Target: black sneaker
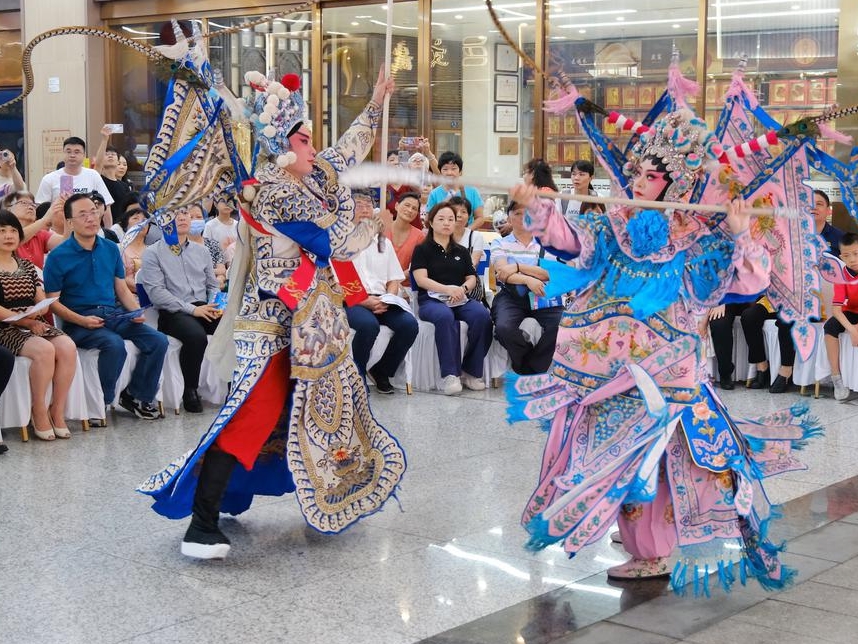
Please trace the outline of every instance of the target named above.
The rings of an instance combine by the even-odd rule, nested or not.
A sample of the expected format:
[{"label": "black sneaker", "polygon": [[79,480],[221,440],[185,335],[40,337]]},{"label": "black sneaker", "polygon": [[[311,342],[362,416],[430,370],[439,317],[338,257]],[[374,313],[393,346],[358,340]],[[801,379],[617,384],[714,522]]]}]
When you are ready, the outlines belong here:
[{"label": "black sneaker", "polygon": [[193,389],[184,392],[183,397],[183,406],[186,412],[193,413],[203,413],[203,408],[201,400],[197,390]]},{"label": "black sneaker", "polygon": [[387,394],[391,394],[395,393],[395,389],[390,382],[388,377],[370,369],[370,375],[375,383],[376,388],[380,393]]},{"label": "black sneaker", "polygon": [[161,416],[159,408],[150,402],[136,401],[136,407],[134,411],[135,415],[141,419],[152,420],[159,419]]},{"label": "black sneaker", "polygon": [[140,401],[132,397],[126,388],[120,393],[119,400],[120,406],[132,413],[139,418],[149,420],[153,420],[159,418],[160,414],[158,408],[150,403]]}]

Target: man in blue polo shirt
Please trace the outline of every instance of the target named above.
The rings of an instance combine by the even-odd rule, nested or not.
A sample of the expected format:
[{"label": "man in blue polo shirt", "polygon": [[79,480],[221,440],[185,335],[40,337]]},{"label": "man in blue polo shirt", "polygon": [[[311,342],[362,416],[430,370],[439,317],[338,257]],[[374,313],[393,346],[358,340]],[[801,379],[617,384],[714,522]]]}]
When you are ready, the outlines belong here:
[{"label": "man in blue polo shirt", "polygon": [[127,287],[122,259],[117,245],[98,236],[101,212],[88,193],[75,193],[64,204],[65,225],[71,226],[72,236],[48,254],[44,268],[45,289],[49,297],[60,297],[50,309],[64,321],[64,330],[80,348],[99,350],[98,369],[106,406],[114,400],[117,381],[126,357],[124,339],[131,340],[140,352],[130,383],[119,395],[119,404],[142,419],[156,419],[159,415],[154,402],[168,342],[165,335],[144,324],[142,315],[129,318],[126,313],[139,309],[139,303]]}]

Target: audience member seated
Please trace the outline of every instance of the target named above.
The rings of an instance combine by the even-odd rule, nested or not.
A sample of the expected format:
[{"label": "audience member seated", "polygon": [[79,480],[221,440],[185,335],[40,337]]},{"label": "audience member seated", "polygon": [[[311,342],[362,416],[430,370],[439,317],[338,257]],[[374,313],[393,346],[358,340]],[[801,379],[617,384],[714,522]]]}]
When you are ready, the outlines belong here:
[{"label": "audience member seated", "polygon": [[[113,204],[113,199],[98,172],[83,166],[86,152],[86,145],[82,138],[72,136],[63,141],[63,167],[47,174],[43,177],[36,193],[36,203],[55,201],[62,194],[66,197],[73,193],[87,193],[96,191],[103,195],[107,195],[104,199],[107,206]],[[105,224],[108,228],[112,225],[112,215],[108,213]]]},{"label": "audience member seated", "polygon": [[[538,266],[540,258],[547,255],[532,234],[523,224],[525,207],[511,200],[507,212],[512,233],[491,243],[491,266],[496,275],[499,289],[492,303],[491,314],[497,339],[508,352],[513,370],[520,375],[528,375],[546,372],[551,365],[559,323],[563,310],[562,305],[542,306],[539,298],[545,295],[544,285],[548,278],[548,272]],[[534,318],[542,328],[542,335],[535,345],[528,341],[519,325],[527,318]]]},{"label": "audience member seated", "polygon": [[[757,376],[750,386],[755,389],[768,388],[771,393],[784,393],[790,388],[795,356],[795,347],[791,336],[792,324],[786,323],[779,319],[767,299],[764,298],[742,312],[742,325],[749,348],[749,360],[757,364]],[[821,235],[827,244],[830,252],[836,256],[840,256],[840,241],[844,233],[827,222],[831,214],[830,202],[826,193],[820,190],[813,190],[814,206],[812,210],[817,234]],[[770,375],[768,362],[765,358],[764,350],[761,346],[763,339],[763,324],[768,319],[776,319],[781,360],[781,365],[773,382],[769,385]],[[755,359],[751,358],[751,346],[753,342]]]},{"label": "audience member seated", "polygon": [[[455,213],[449,205],[440,202],[429,212],[427,237],[414,251],[411,264],[412,276],[418,288],[419,317],[435,326],[435,342],[440,364],[444,393],[450,395],[461,392],[463,386],[473,390],[484,390],[483,363],[492,342],[492,326],[489,311],[479,302],[468,298],[468,294],[476,285],[477,276],[466,249],[454,242],[452,237],[455,226]],[[468,324],[466,352],[462,358],[458,321]]]},{"label": "audience member seated", "polygon": [[146,239],[150,226],[146,219],[145,213],[139,207],[130,209],[121,215],[120,222],[125,222],[125,229],[120,246],[120,251],[125,272],[125,280],[128,287],[133,293],[137,294],[137,274],[142,266],[143,254],[147,247]]},{"label": "audience member seated", "polygon": [[[382,220],[385,225],[385,230],[389,230],[391,222],[395,216],[395,206],[398,202],[401,196],[407,193],[417,192],[418,187],[412,185],[397,183],[388,183],[386,189],[385,210],[382,214]],[[387,164],[397,168],[401,165],[399,153],[396,149],[388,152],[387,160]]]},{"label": "audience member seated", "polygon": [[453,209],[456,215],[456,221],[453,236],[453,240],[458,244],[466,248],[469,254],[472,264],[476,269],[484,255],[485,241],[481,233],[473,229],[467,228],[467,225],[471,218],[471,205],[469,201],[458,195],[453,195],[447,202]]},{"label": "audience member seated", "polygon": [[[395,304],[382,302],[381,297],[386,294],[398,295],[401,283],[405,277],[390,243],[379,231],[376,242],[359,253],[353,260],[354,264],[368,297],[357,305],[345,307],[350,327],[356,332],[352,342],[353,357],[361,373],[365,374],[371,351],[382,325],[391,329],[393,334],[380,360],[370,369],[369,374],[380,393],[393,394],[394,389],[390,382],[416,338],[419,330],[417,321],[410,310],[406,310]],[[372,214],[372,203],[369,198],[355,194],[356,217],[366,218]],[[360,214],[358,210],[367,210],[368,214]]]},{"label": "audience member seated", "polygon": [[[413,253],[416,246],[424,241],[425,235],[421,227],[417,229],[412,223],[419,218],[420,206],[418,193],[404,193],[400,198],[395,208],[396,214],[391,229],[385,234],[391,241],[397,258],[402,269],[406,273],[410,271],[410,266]],[[406,287],[409,285],[407,281],[403,283]]]},{"label": "audience member seated", "polygon": [[[14,354],[1,345],[0,347],[0,396],[4,392],[13,372],[15,362],[15,358]],[[0,435],[0,455],[8,451],[8,446],[2,441],[2,435]]]},{"label": "audience member seated", "polygon": [[226,265],[230,265],[234,252],[234,246],[237,239],[237,221],[233,216],[236,212],[233,199],[229,194],[221,194],[215,198],[214,205],[217,215],[206,223],[202,237],[213,239],[220,247],[223,252]]},{"label": "audience member seated", "polygon": [[100,213],[100,225],[101,229],[98,234],[106,239],[119,245],[120,239],[116,232],[112,229],[112,225],[108,226],[108,220],[112,218],[110,211],[107,206],[104,196],[97,191],[92,191],[89,196],[96,206]]},{"label": "audience member seated", "polygon": [[99,350],[98,369],[105,405],[110,405],[115,396],[116,384],[126,358],[125,339],[132,341],[140,353],[128,385],[119,395],[119,404],[142,419],[156,419],[160,415],[154,403],[168,343],[166,336],[144,324],[143,313],[134,314],[139,308],[138,302],[127,286],[123,264],[118,246],[98,237],[100,210],[87,194],[73,194],[64,204],[65,225],[71,226],[72,235],[49,254],[44,269],[45,289],[50,297],[60,297],[51,310],[65,322],[64,329],[80,348]]},{"label": "audience member seated", "polygon": [[[843,383],[840,366],[840,348],[839,335],[844,332],[848,333],[853,347],[858,347],[858,282],[846,284],[835,284],[832,305],[832,315],[824,324],[824,338],[826,350],[831,369],[831,376],[834,387],[835,400],[842,401],[849,399],[850,391]],[[858,233],[846,233],[839,240],[840,257],[852,277],[858,277]]]},{"label": "audience member seated", "polygon": [[17,168],[15,155],[8,149],[2,149],[0,152],[0,198],[4,198],[9,195],[15,192],[27,192],[27,187],[25,181]]},{"label": "audience member seated", "polygon": [[[64,413],[69,390],[76,370],[76,348],[72,340],[61,331],[47,323],[40,314],[34,314],[12,322],[0,322],[0,345],[15,354],[32,360],[29,375],[32,397],[32,421],[36,436],[44,441],[71,437],[66,424]],[[0,321],[25,311],[44,299],[45,295],[42,284],[35,267],[29,260],[17,258],[15,253],[24,235],[22,226],[16,217],[7,211],[0,211]],[[45,404],[48,387],[53,384],[50,406]]]},{"label": "audience member seated", "polygon": [[187,211],[191,219],[190,229],[188,235],[188,239],[192,242],[204,245],[208,250],[210,254],[215,276],[222,290],[225,285],[227,276],[226,261],[222,250],[217,242],[212,239],[203,237],[204,227],[205,229],[204,212],[202,205],[194,203],[187,207]]},{"label": "audience member seated", "polygon": [[[472,210],[472,216],[468,223],[469,227],[476,230],[480,229],[485,222],[483,214],[483,201],[478,190],[470,186],[453,187],[449,186],[438,186],[430,192],[426,205],[427,210],[431,211],[436,204],[446,201],[451,197],[457,195],[466,199],[470,202]],[[454,181],[460,181],[463,167],[463,161],[461,156],[454,152],[444,152],[439,159],[440,173],[445,177]]]},{"label": "audience member seated", "polygon": [[[420,199],[420,210],[419,215],[420,226],[421,231],[426,229],[426,225],[428,209],[427,206],[428,198],[434,187],[428,183],[421,186],[419,191]],[[416,224],[411,224],[416,226]]]},{"label": "audience member seated", "polygon": [[[733,362],[733,328],[735,319],[742,316],[745,311],[756,304],[748,303],[729,303],[718,305],[710,310],[708,316],[708,325],[717,361],[719,382],[722,389],[729,390],[734,390],[734,381],[733,377],[735,369]],[[749,350],[749,363],[753,361]]]},{"label": "audience member seated", "polygon": [[15,216],[21,224],[23,229],[23,242],[19,246],[16,252],[18,258],[28,260],[40,269],[43,269],[45,256],[48,252],[64,241],[63,235],[55,233],[51,230],[54,219],[61,219],[62,199],[51,204],[50,213],[40,219],[36,219],[36,205],[32,194],[25,191],[18,191],[8,195],[3,201],[3,206]]},{"label": "audience member seated", "polygon": [[425,159],[426,165],[423,169],[427,172],[437,174],[441,174],[437,158],[432,151],[430,142],[427,137],[417,137],[416,152],[409,158],[409,166],[414,168],[415,157],[418,153]]},{"label": "audience member seated", "polygon": [[214,275],[210,253],[202,245],[190,242],[188,236],[191,220],[186,209],[178,209],[175,215],[175,223],[180,253],[176,254],[163,239],[148,247],[143,254],[143,263],[137,279],[159,314],[158,329],[182,342],[179,359],[184,382],[183,405],[186,411],[200,414],[203,410],[198,392],[201,366],[207,344],[207,336],[214,334],[222,312],[208,300],[221,289]]},{"label": "audience member seated", "polygon": [[564,200],[558,203],[558,208],[564,215],[567,221],[571,221],[581,213],[585,211],[581,207],[586,201],[587,195],[595,195],[596,193],[592,185],[592,181],[595,171],[594,165],[589,160],[576,160],[571,167],[571,176],[573,188],[572,194],[580,198]]},{"label": "audience member seated", "polygon": [[828,222],[832,214],[832,210],[830,200],[827,194],[821,190],[813,190],[814,207],[811,211],[814,217],[816,234],[820,234],[828,245],[830,252],[836,256],[840,257],[840,241],[845,233]]},{"label": "audience member seated", "polygon": [[[764,297],[747,307],[741,314],[741,323],[748,348],[748,362],[756,365],[757,372],[749,387],[753,389],[767,389],[772,393],[783,393],[787,391],[791,383],[791,376],[795,358],[795,348],[791,335],[791,325],[781,321],[767,297]],[[770,319],[776,320],[781,363],[781,368],[775,380],[771,381],[770,367],[766,356],[763,326],[765,321]]]}]

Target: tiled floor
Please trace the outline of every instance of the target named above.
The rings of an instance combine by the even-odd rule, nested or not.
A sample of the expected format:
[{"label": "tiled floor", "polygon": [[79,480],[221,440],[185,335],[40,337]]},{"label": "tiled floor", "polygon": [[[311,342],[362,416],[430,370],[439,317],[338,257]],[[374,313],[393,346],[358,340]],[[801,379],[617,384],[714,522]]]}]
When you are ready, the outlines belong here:
[{"label": "tiled floor", "polygon": [[405,643],[424,640],[436,644],[541,644],[575,642],[762,642],[853,642],[858,619],[858,482],[835,484],[858,475],[858,404],[746,391],[727,392],[726,401],[737,414],[756,415],[791,404],[806,402],[827,426],[826,438],[813,442],[803,454],[811,469],[772,480],[768,488],[774,502],[790,501],[775,534],[790,541],[786,560],[801,571],[797,587],[773,596],[752,585],[709,600],[674,597],[661,581],[611,586],[603,570],[624,558],[622,550],[606,541],[569,561],[557,547],[535,554],[525,551],[518,516],[536,478],[544,435],[532,424],[508,426],[499,389],[451,398],[429,394],[373,396],[373,406],[380,420],[398,436],[408,454],[409,468],[397,503],[339,536],[322,536],[305,527],[292,497],[259,499],[241,518],[224,520],[224,529],[234,540],[229,558],[222,562],[196,562],[183,558],[177,550],[186,522],[171,522],[149,511],[147,498],[132,492],[137,483],[191,446],[216,409],[208,407],[204,416],[181,415],[150,423],[116,413],[109,428],[75,433],[71,441],[21,443],[15,430],[3,432],[11,450],[0,461],[0,643],[180,642]]}]

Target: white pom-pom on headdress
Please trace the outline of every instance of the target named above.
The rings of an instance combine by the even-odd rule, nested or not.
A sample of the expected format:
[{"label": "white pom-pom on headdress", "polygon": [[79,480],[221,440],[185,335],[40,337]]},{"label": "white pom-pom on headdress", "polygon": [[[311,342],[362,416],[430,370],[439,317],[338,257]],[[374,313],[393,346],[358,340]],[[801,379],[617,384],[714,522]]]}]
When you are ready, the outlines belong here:
[{"label": "white pom-pom on headdress", "polygon": [[266,103],[267,105],[274,106],[275,108],[279,106],[280,100],[277,95],[271,94],[267,97]]},{"label": "white pom-pom on headdress", "polygon": [[256,188],[251,185],[245,185],[242,190],[242,197],[245,202],[250,203],[255,199],[256,195]]},{"label": "white pom-pom on headdress", "polygon": [[266,125],[270,124],[272,120],[272,114],[268,112],[264,112],[258,116],[260,122]]},{"label": "white pom-pom on headdress", "polygon": [[276,159],[276,163],[278,167],[283,168],[287,167],[293,164],[297,161],[297,156],[294,152],[290,150],[284,154],[278,155]]},{"label": "white pom-pom on headdress", "polygon": [[262,133],[263,135],[270,138],[275,136],[277,132],[276,128],[271,125],[267,125],[263,128]]}]

